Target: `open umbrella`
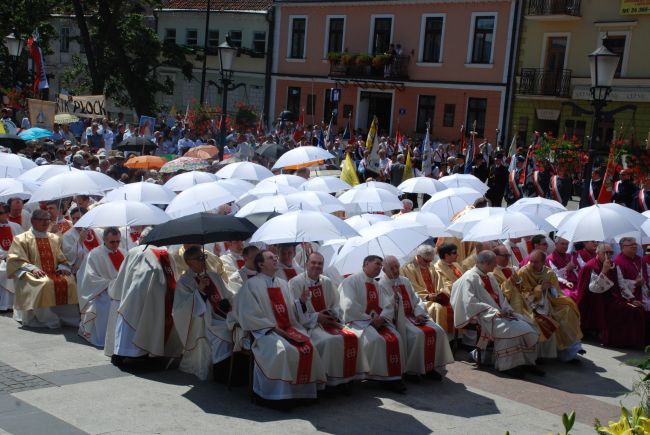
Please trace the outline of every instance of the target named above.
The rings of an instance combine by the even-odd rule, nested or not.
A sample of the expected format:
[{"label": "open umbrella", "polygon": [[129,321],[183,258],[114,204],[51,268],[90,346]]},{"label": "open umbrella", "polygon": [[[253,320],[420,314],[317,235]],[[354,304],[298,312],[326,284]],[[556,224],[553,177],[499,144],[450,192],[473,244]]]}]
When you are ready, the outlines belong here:
[{"label": "open umbrella", "polygon": [[53,133],[51,131],[38,127],[34,127],[29,129],[25,130],[18,134],[19,137],[26,141],[31,140],[35,140],[52,137]]},{"label": "open umbrella", "polygon": [[167,204],[171,202],[176,195],[172,190],[164,186],[153,183],[145,182],[138,182],[125,185],[108,192],[104,198],[99,202],[103,203],[120,200],[128,200],[151,204]]},{"label": "open umbrella", "polygon": [[642,213],[642,215],[648,217],[646,218],[650,218],[650,210],[648,211],[646,211]]},{"label": "open umbrella", "polygon": [[490,216],[478,222],[474,225],[464,234],[463,241],[472,241],[479,242],[514,238],[530,236],[541,234],[546,234],[555,230],[555,228],[541,218],[526,213],[510,211],[503,214]]},{"label": "open umbrella", "polygon": [[444,184],[448,187],[452,188],[467,187],[475,190],[482,194],[482,195],[486,193],[489,187],[479,179],[473,175],[469,174],[453,174],[446,176],[440,178],[439,181]]},{"label": "open umbrella", "polygon": [[203,183],[214,182],[219,179],[213,174],[207,172],[195,171],[191,171],[185,173],[179,174],[169,179],[164,185],[166,187],[175,192],[181,192],[195,185]]},{"label": "open umbrella", "polygon": [[610,241],[615,240],[623,235],[632,234],[639,234],[642,232],[641,227],[647,219],[639,213],[618,204],[596,204],[576,211],[569,217],[561,222],[558,227],[556,235],[565,239],[570,242],[591,241]]},{"label": "open umbrella", "polygon": [[144,137],[136,137],[132,136],[119,143],[115,148],[123,152],[133,152],[148,153],[157,150],[157,144],[150,140]]},{"label": "open umbrella", "polygon": [[251,238],[251,242],[263,242],[269,244],[294,243],[320,241],[353,237],[359,235],[356,231],[342,220],[332,215],[320,212],[300,210],[302,211],[291,211],[271,219],[262,225]]},{"label": "open umbrella", "polygon": [[[284,195],[277,195],[273,196],[265,196],[251,201],[242,206],[236,214],[239,217],[247,217],[252,214],[267,213],[273,212],[282,213],[289,211],[289,206]],[[312,209],[314,211],[318,210]]]},{"label": "open umbrella", "polygon": [[288,151],[288,148],[278,144],[274,143],[268,143],[259,147],[255,152],[259,155],[264,157],[270,160],[276,160]]},{"label": "open umbrella", "polygon": [[431,195],[448,188],[446,185],[435,179],[426,177],[413,177],[401,183],[397,188],[402,192],[407,193],[419,193]]},{"label": "open umbrella", "polygon": [[38,185],[30,182],[17,180],[13,178],[0,178],[0,201],[5,203],[11,198],[19,198],[22,200],[26,200],[30,198],[33,191],[37,189]]},{"label": "open umbrella", "polygon": [[44,182],[40,186],[31,196],[29,203],[36,203],[42,201],[54,200],[79,195],[103,196],[107,191],[121,186],[121,184],[110,177],[99,172],[91,171],[73,171],[75,172],[64,173],[56,175]]},{"label": "open umbrella", "polygon": [[286,195],[285,197],[290,210],[294,210],[315,209],[322,212],[331,213],[338,211],[345,211],[345,205],[340,200],[329,194],[322,192],[311,192],[301,191],[296,193]]},{"label": "open umbrella", "polygon": [[0,134],[0,146],[5,146],[3,147],[9,148],[15,153],[23,149],[26,144],[24,139],[17,135],[9,134]]},{"label": "open umbrella", "polygon": [[278,174],[264,179],[258,183],[258,187],[260,185],[268,184],[266,183],[273,184],[284,185],[300,189],[301,185],[306,182],[305,178],[298,176],[290,174]]},{"label": "open umbrella", "polygon": [[67,165],[43,165],[27,170],[17,178],[21,181],[28,181],[39,185],[56,175],[73,172],[78,172],[79,170]]},{"label": "open umbrella", "polygon": [[227,190],[231,192],[234,196],[238,198],[244,195],[249,191],[255,187],[255,185],[247,181],[233,178],[234,179],[217,179],[216,183]]},{"label": "open umbrella", "polygon": [[336,157],[322,148],[314,146],[301,146],[288,151],[281,156],[275,163],[272,168],[277,169],[283,168],[286,169],[297,169],[301,167],[308,166],[321,163],[325,160],[333,159]]},{"label": "open umbrella", "polygon": [[430,237],[446,237],[451,236],[451,233],[446,230],[446,225],[437,215],[427,212],[417,211],[415,212],[411,212],[398,215],[395,219],[396,222],[409,221],[422,225],[426,230],[426,234]]},{"label": "open umbrella", "polygon": [[435,194],[421,207],[421,211],[431,212],[439,216],[445,222],[451,222],[452,217],[458,212],[467,206],[472,205],[474,201],[482,196],[482,194],[470,188],[464,187],[450,188],[441,191]]},{"label": "open umbrella", "polygon": [[389,221],[392,219],[390,217],[382,214],[376,214],[366,213],[357,215],[344,220],[351,226],[356,230],[359,231],[372,225],[378,222],[385,221]]},{"label": "open umbrella", "polygon": [[217,147],[210,145],[199,145],[201,146],[196,146],[189,149],[184,155],[184,157],[190,157],[202,159],[206,160],[213,159],[218,156],[219,150]]},{"label": "open umbrella", "polygon": [[539,197],[535,197],[533,198],[521,198],[507,208],[510,211],[518,211],[534,215],[543,218],[545,218],[557,213],[568,210],[562,204],[556,201]]},{"label": "open umbrella", "polygon": [[196,213],[214,210],[223,205],[235,201],[235,196],[226,189],[215,182],[210,183],[202,183],[189,188],[178,194],[169,204],[166,211],[172,218],[176,218]]},{"label": "open umbrella", "polygon": [[375,181],[369,181],[367,182],[361,183],[353,187],[353,189],[358,189],[375,188],[385,190],[389,192],[394,195],[398,196],[402,195],[403,192],[396,187],[388,183]]},{"label": "open umbrella", "polygon": [[353,188],[343,193],[338,199],[349,207],[348,212],[382,212],[401,209],[402,203],[397,196],[384,189],[376,188],[353,189]]},{"label": "open umbrella", "polygon": [[163,167],[168,161],[165,157],[146,155],[144,156],[139,156],[131,157],[125,164],[126,167],[133,169],[155,169],[157,170]]},{"label": "open umbrella", "polygon": [[165,163],[161,168],[159,172],[162,173],[174,173],[180,171],[192,171],[204,169],[210,166],[206,160],[198,158],[190,157],[181,157]]},{"label": "open umbrella", "polygon": [[345,182],[334,176],[317,176],[312,178],[311,178],[305,182],[300,186],[300,190],[309,191],[318,191],[328,193],[337,193],[344,190],[348,190],[352,188],[352,186]]},{"label": "open umbrella", "polygon": [[252,223],[258,228],[262,226],[266,222],[271,219],[280,215],[281,214],[273,211],[271,212],[263,212],[251,214],[246,216],[246,219]]},{"label": "open umbrella", "polygon": [[274,184],[271,183],[267,184],[259,184],[237,200],[238,205],[244,205],[256,199],[268,196],[287,195],[293,193],[300,192],[296,188],[286,185]]},{"label": "open umbrella", "polygon": [[120,227],[136,226],[157,225],[168,221],[170,218],[166,213],[156,206],[136,201],[119,200],[96,206],[87,212],[74,226],[78,228],[98,228],[115,226]]},{"label": "open umbrella", "polygon": [[230,179],[231,178],[235,178],[253,182],[258,182],[266,178],[272,177],[274,174],[266,168],[258,164],[250,162],[240,162],[228,165],[219,170],[215,175],[220,178]]},{"label": "open umbrella", "polygon": [[569,211],[565,211],[557,213],[556,213],[545,218],[546,221],[553,226],[557,228],[559,228],[562,222],[563,222],[575,213],[575,210],[567,210]]},{"label": "open umbrella", "polygon": [[56,114],[54,118],[54,123],[57,124],[69,124],[80,121],[79,120],[79,118],[71,114],[65,113],[59,113],[61,114]]},{"label": "open umbrella", "polygon": [[0,177],[17,177],[30,169],[37,167],[37,166],[33,161],[15,154],[0,153]]},{"label": "open umbrella", "polygon": [[257,230],[256,226],[246,219],[229,215],[225,216],[202,212],[174,219],[156,226],[142,240],[141,244],[149,244],[157,246],[165,246],[181,244],[196,244],[203,245],[216,242],[235,240],[246,240]]},{"label": "open umbrella", "polygon": [[484,207],[482,208],[476,208],[468,210],[454,220],[452,224],[447,227],[448,232],[462,238],[463,235],[473,226],[477,223],[489,217],[497,215],[501,215],[506,213],[506,209],[499,207]]}]

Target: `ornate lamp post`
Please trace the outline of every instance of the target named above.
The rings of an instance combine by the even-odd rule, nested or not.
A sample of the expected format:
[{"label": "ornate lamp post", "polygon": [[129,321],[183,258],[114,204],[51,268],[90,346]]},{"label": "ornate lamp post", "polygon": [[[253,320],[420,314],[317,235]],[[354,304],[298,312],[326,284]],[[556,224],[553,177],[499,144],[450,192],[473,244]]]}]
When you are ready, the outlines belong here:
[{"label": "ornate lamp post", "polygon": [[220,154],[220,158],[223,159],[223,151],[225,147],[226,133],[226,124],[225,119],[227,112],[227,99],[229,90],[233,90],[241,86],[244,86],[244,84],[233,85],[232,80],[232,67],[234,58],[238,50],[236,47],[231,47],[227,41],[218,46],[218,50],[220,63],[220,80],[222,87],[223,94],[222,97],[222,116],[220,130],[220,140],[219,144]]},{"label": "ornate lamp post", "polygon": [[11,33],[4,38],[4,44],[6,47],[10,56],[14,57],[13,80],[15,82],[17,78],[17,74],[19,59],[20,56],[24,47],[24,41],[15,35],[15,33]]}]

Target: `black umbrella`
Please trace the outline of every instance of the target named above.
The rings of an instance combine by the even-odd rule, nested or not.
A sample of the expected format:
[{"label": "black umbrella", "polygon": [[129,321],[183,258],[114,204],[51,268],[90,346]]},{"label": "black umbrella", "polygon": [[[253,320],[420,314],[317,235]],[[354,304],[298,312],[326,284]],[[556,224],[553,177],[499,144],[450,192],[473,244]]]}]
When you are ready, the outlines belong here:
[{"label": "black umbrella", "polygon": [[152,141],[146,138],[142,137],[137,137],[131,136],[120,143],[116,148],[121,151],[126,152],[136,152],[145,153],[153,151],[157,149],[157,145]]},{"label": "black umbrella", "polygon": [[257,154],[272,160],[277,160],[281,156],[289,150],[285,147],[275,143],[268,143],[261,146],[255,151]]},{"label": "black umbrella", "polygon": [[157,246],[163,246],[179,244],[196,244],[203,245],[209,243],[234,240],[247,240],[257,230],[256,226],[246,219],[228,215],[219,215],[203,212],[171,220],[165,223],[156,225],[143,240],[141,244],[149,244]]},{"label": "black umbrella", "polygon": [[15,153],[23,149],[26,144],[25,140],[24,140],[17,135],[9,134],[0,134],[0,145],[11,149]]},{"label": "black umbrella", "polygon": [[251,214],[245,218],[258,228],[262,226],[264,223],[273,218],[281,214],[273,211],[271,212],[263,212]]}]

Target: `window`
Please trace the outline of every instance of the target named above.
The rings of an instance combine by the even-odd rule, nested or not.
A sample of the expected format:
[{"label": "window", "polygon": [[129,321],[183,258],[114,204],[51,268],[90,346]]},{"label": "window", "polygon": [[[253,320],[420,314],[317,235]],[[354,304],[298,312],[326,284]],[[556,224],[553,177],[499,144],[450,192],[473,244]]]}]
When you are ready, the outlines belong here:
[{"label": "window", "polygon": [[372,36],[372,54],[382,54],[387,52],[390,46],[392,29],[392,18],[388,17],[374,18],[374,30]]},{"label": "window", "polygon": [[[325,123],[329,123],[331,118],[332,118],[333,112],[337,107],[336,103],[331,100],[331,94],[332,88],[325,89],[324,110],[324,114],[323,118]],[[334,116],[332,123],[337,125],[337,116]]]},{"label": "window", "polygon": [[443,17],[426,17],[424,27],[421,62],[434,63],[438,63],[442,62],[441,56],[442,48],[443,22]]},{"label": "window", "polygon": [[175,44],[176,42],[176,29],[174,28],[166,28],[165,31],[164,42],[168,43],[172,43]]},{"label": "window", "polygon": [[219,44],[219,30],[209,30],[208,35],[208,48],[217,48]]},{"label": "window", "polygon": [[476,130],[478,137],[484,137],[485,123],[486,119],[487,99],[481,98],[469,98],[468,102],[467,123],[467,131],[470,131],[473,127],[475,120],[476,122]]},{"label": "window", "polygon": [[340,18],[329,18],[328,28],[329,32],[327,36],[328,40],[326,52],[343,52],[344,24],[344,18]]},{"label": "window", "polygon": [[68,53],[69,51],[70,39],[70,28],[68,27],[61,27],[60,32],[60,38],[59,36],[60,42],[60,52],[63,53]]},{"label": "window", "polygon": [[444,106],[443,123],[443,127],[452,127],[454,126],[455,116],[455,104],[445,104]]},{"label": "window", "polygon": [[427,123],[432,123],[434,117],[435,107],[435,96],[423,95],[419,95],[418,106],[416,130],[419,133],[426,133]]},{"label": "window", "polygon": [[528,127],[529,121],[528,117],[523,116],[519,118],[517,138],[517,147],[526,146],[527,142]]},{"label": "window", "polygon": [[577,141],[583,142],[584,140],[586,129],[586,121],[582,121],[569,119],[565,121],[565,135],[570,138],[574,136],[579,140]]},{"label": "window", "polygon": [[296,119],[297,119],[300,113],[301,88],[297,87],[289,87],[288,89],[287,102],[286,109],[291,112],[295,115]]},{"label": "window", "polygon": [[606,35],[608,36],[602,40],[603,44],[607,49],[616,54],[620,56],[618,65],[616,70],[615,77],[621,77],[621,71],[623,63],[626,41],[626,35]]},{"label": "window", "polygon": [[492,60],[493,40],[494,38],[495,16],[476,16],[475,19],[473,29],[474,33],[472,39],[472,50],[471,63],[484,64],[490,64]]},{"label": "window", "polygon": [[197,29],[186,29],[186,33],[185,44],[190,47],[196,47],[198,42],[198,34]]},{"label": "window", "polygon": [[306,27],[306,18],[292,18],[290,22],[291,24],[289,48],[289,58],[294,59],[305,59],[305,49]]},{"label": "window", "polygon": [[308,94],[307,97],[307,101],[306,114],[309,115],[313,115],[315,114],[316,100],[316,95],[312,94]]},{"label": "window", "polygon": [[266,33],[264,32],[257,32],[257,31],[253,33],[253,50],[258,53],[265,53],[266,49]]},{"label": "window", "polygon": [[235,30],[235,31],[231,30],[229,33],[230,39],[230,45],[233,47],[241,48],[242,46],[242,32],[240,31]]},{"label": "window", "polygon": [[353,105],[345,104],[343,107],[343,118],[348,119],[350,119],[352,116],[353,109]]}]

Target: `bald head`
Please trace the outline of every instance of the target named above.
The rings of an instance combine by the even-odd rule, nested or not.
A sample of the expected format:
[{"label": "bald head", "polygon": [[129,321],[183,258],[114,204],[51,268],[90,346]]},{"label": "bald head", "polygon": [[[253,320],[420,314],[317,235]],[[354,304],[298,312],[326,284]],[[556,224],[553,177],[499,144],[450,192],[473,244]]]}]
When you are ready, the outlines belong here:
[{"label": "bald head", "polygon": [[529,258],[529,263],[531,264],[532,268],[535,272],[541,272],[544,266],[546,258],[546,254],[543,251],[535,249],[530,255]]}]

